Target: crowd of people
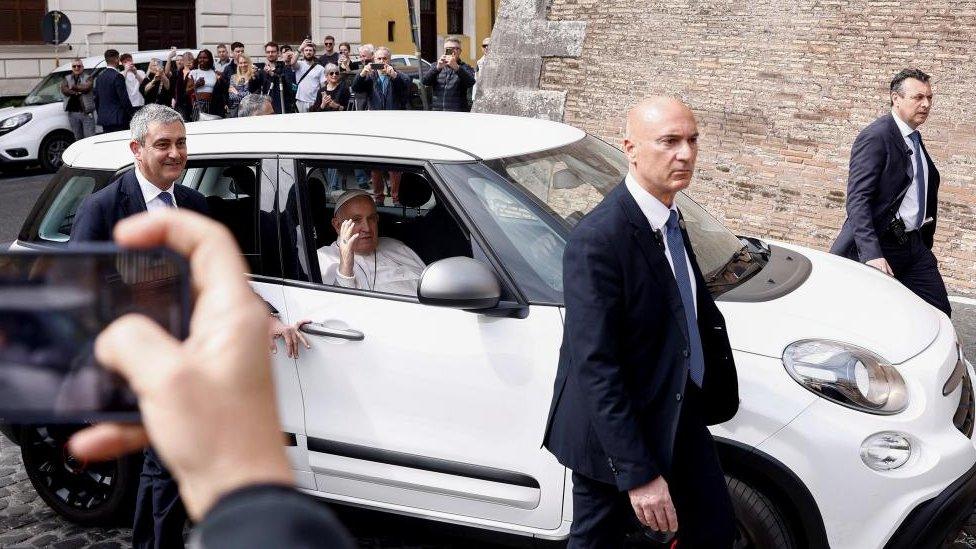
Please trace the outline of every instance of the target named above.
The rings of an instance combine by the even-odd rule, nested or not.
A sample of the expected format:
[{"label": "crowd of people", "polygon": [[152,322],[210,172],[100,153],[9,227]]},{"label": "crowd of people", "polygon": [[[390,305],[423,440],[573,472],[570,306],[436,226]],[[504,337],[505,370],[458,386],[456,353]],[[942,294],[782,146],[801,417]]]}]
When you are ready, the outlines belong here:
[{"label": "crowd of people", "polygon": [[[61,89],[76,140],[95,134],[97,123],[105,133],[127,129],[134,114],[147,103],[172,107],[187,121],[239,117],[241,103],[249,95],[267,96],[274,114],[358,110],[410,110],[414,84],[410,76],[392,63],[393,54],[388,47],[365,44],[358,47],[358,59],[353,59],[351,45],[347,42],[336,43],[334,36],[325,36],[321,55],[314,41],[306,40],[296,48],[270,41],[264,47],[265,61],[261,67],[247,54],[243,43],[217,44],[215,57],[209,49],[180,53],[174,46],[165,59],[152,58],[146,71],[137,68],[131,54],[110,49],[105,52],[106,66],[115,70],[102,70],[95,79],[85,74],[82,59],[74,59]],[[445,40],[442,55],[419,73],[420,85],[430,90],[430,110],[466,112],[470,110],[478,72],[484,57],[474,67],[463,61],[461,39],[450,37]],[[484,55],[489,50],[487,38],[482,45]]]}]

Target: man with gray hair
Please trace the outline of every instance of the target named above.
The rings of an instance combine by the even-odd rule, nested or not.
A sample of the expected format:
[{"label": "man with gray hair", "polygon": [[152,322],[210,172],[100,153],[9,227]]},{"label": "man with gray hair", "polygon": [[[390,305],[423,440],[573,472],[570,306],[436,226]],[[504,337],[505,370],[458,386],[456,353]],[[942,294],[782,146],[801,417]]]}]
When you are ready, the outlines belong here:
[{"label": "man with gray hair", "polygon": [[274,107],[269,96],[258,93],[246,95],[241,101],[238,108],[238,118],[244,117],[270,115],[275,114]]},{"label": "man with gray hair", "polygon": [[[133,116],[130,125],[132,137],[129,144],[136,165],[116,181],[85,199],[77,212],[71,234],[71,244],[94,241],[112,241],[114,226],[122,219],[146,211],[151,212],[170,208],[187,209],[209,216],[206,200],[200,193],[189,187],[175,184],[182,174],[187,160],[186,131],[181,115],[170,107],[149,103]],[[183,543],[182,533],[187,514],[180,499],[177,485],[151,447],[146,453],[137,496],[133,535],[133,547],[181,547]]]}]

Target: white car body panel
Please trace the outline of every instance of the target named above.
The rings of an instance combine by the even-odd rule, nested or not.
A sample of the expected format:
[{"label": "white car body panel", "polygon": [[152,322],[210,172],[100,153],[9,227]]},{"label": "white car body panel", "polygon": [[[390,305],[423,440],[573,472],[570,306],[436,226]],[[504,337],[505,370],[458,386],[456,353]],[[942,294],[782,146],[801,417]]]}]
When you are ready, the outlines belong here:
[{"label": "white car body panel", "polygon": [[298,360],[306,411],[305,416],[307,437],[462,464],[471,464],[533,478],[539,485],[535,488],[477,478],[473,475],[452,475],[312,451],[308,452],[318,491],[325,494],[352,497],[553,531],[560,527],[564,470],[541,445],[554,378],[562,326],[557,307],[532,307],[526,319],[492,317],[409,302],[365,298],[352,294],[289,287],[286,292],[289,320],[308,319],[331,327],[363,331],[363,342],[313,336],[313,345]]}]

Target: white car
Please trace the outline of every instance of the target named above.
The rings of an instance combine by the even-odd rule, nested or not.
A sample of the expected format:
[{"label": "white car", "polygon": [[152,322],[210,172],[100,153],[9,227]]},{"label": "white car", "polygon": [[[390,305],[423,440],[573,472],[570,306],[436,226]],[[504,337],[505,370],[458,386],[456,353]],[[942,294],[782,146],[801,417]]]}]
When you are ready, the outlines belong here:
[{"label": "white car", "polygon": [[[311,347],[296,360],[274,354],[278,401],[295,479],[302,489],[326,500],[548,540],[566,538],[572,519],[570,474],[541,446],[562,335],[562,252],[568,232],[627,172],[626,158],[619,150],[566,124],[505,116],[449,113],[363,112],[290,115],[198,123],[188,127],[189,165],[181,181],[206,195],[213,216],[233,230],[252,269],[251,285],[290,322],[307,318]],[[703,271],[727,321],[739,377],[741,406],[733,420],[712,428],[730,487],[744,547],[819,547],[852,548],[934,546],[955,535],[976,500],[972,373],[948,318],[881,273],[858,263],[803,247],[735,236],[685,194],[678,199]],[[405,241],[427,264],[417,295],[394,295],[322,285],[316,250],[335,239],[330,220],[336,194],[390,172],[400,172],[398,205],[387,199],[379,208],[381,234]],[[60,513],[77,521],[98,521],[117,511],[134,481],[131,460],[103,466],[63,460],[64,433],[57,428],[8,426],[8,431],[21,445],[28,472],[40,495]],[[15,247],[60,246],[68,240],[73,214],[82,199],[133,166],[126,133],[87,138],[66,150],[64,163],[24,225]]]},{"label": "white car", "polygon": [[[0,108],[0,169],[15,164],[40,164],[43,169],[55,172],[61,165],[62,152],[74,141],[67,114],[64,110],[63,97],[60,88],[65,76],[70,73],[70,60],[55,69],[34,86],[25,98],[22,106]],[[133,60],[139,69],[145,71],[153,57],[165,62],[169,53],[168,49],[155,51],[132,52]],[[105,66],[104,56],[93,56],[82,59],[86,74],[97,75]],[[179,50],[192,52],[196,55],[196,50]]]}]

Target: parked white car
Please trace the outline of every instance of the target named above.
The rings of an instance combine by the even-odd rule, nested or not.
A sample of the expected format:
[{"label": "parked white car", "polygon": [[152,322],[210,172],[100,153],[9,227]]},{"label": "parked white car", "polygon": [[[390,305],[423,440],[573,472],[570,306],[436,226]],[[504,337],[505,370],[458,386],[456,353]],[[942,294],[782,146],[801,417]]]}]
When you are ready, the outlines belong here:
[{"label": "parked white car", "polygon": [[[40,164],[43,169],[55,172],[61,165],[62,152],[74,141],[67,114],[64,110],[63,97],[60,88],[65,76],[70,73],[70,60],[50,73],[34,86],[25,98],[22,106],[0,108],[0,169],[13,164]],[[153,57],[164,62],[169,54],[168,50],[132,52],[134,62],[139,69],[145,71]],[[96,75],[105,67],[104,56],[93,56],[82,59],[86,73]]]},{"label": "parked white car", "polygon": [[[195,123],[188,128],[189,165],[181,182],[205,194],[213,215],[233,230],[252,269],[251,285],[290,322],[308,318],[312,346],[295,361],[277,352],[274,365],[281,418],[297,483],[310,493],[332,501],[548,540],[567,537],[572,518],[570,476],[541,445],[556,369],[562,329],[562,251],[571,226],[623,178],[628,165],[621,151],[569,125],[497,115],[400,112],[364,112],[292,115]],[[803,247],[736,236],[684,194],[678,200],[702,269],[726,319],[740,381],[741,407],[733,420],[712,428],[729,482],[744,547],[818,547],[853,548],[934,546],[955,535],[976,499],[972,366],[963,357],[950,320],[881,272],[848,260]],[[400,172],[399,205],[387,199],[379,208],[381,234],[403,240],[428,264],[415,297],[323,286],[315,250],[336,238],[329,222],[336,194],[389,172]],[[77,521],[98,521],[118,511],[134,481],[132,460],[102,466],[63,461],[64,433],[56,428],[8,426],[7,433],[20,443],[30,477],[41,496],[60,513]],[[109,134],[75,143],[24,225],[15,247],[64,246],[78,202],[132,166],[127,134]]]}]

